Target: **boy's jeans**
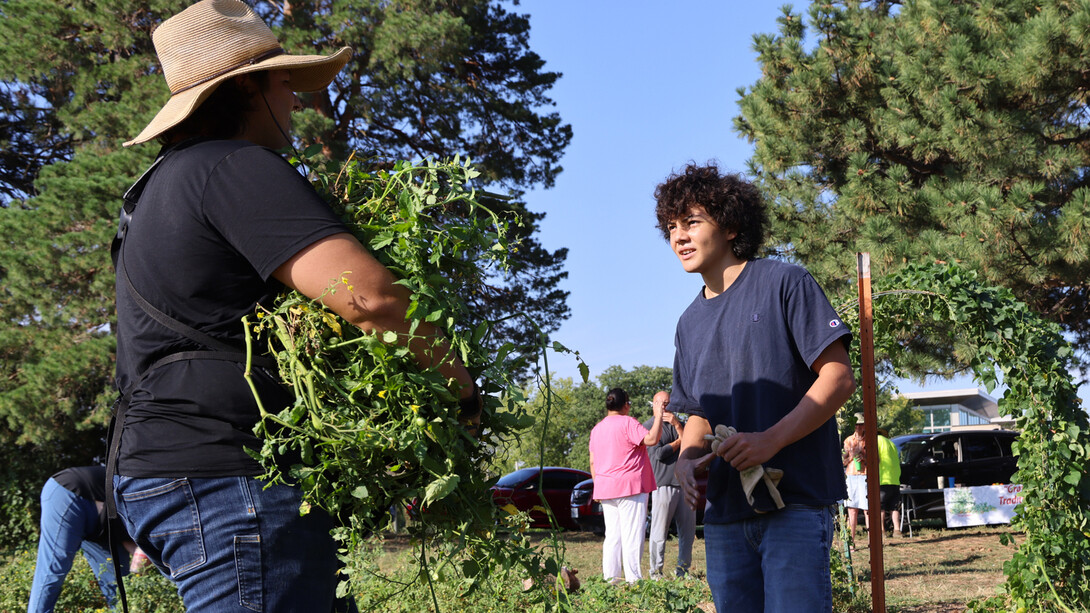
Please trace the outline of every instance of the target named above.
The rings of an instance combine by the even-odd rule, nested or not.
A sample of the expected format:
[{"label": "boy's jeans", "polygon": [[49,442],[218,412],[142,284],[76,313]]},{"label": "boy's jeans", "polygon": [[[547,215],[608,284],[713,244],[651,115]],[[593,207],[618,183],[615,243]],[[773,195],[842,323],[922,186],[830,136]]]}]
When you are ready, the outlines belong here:
[{"label": "boy's jeans", "polygon": [[829,556],[833,529],[831,508],[800,505],[788,505],[779,511],[727,524],[706,524],[704,528],[708,579],[717,610],[735,613],[823,613],[832,611],[832,597]]}]

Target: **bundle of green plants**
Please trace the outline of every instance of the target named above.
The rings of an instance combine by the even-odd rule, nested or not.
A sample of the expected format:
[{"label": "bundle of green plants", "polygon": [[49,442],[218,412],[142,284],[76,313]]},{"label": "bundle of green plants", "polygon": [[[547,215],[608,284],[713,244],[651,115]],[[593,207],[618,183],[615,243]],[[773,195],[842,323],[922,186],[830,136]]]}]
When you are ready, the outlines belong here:
[{"label": "bundle of green plants", "polygon": [[[300,484],[304,493],[303,511],[320,506],[342,521],[334,533],[346,554],[355,551],[368,537],[388,527],[391,510],[403,510],[412,520],[407,527],[415,545],[419,578],[428,582],[456,576],[467,592],[475,589],[496,569],[522,569],[523,574],[539,574],[557,563],[507,533],[491,502],[486,464],[499,449],[534,423],[522,408],[523,398],[514,380],[510,343],[488,351],[493,325],[471,310],[469,300],[507,270],[510,254],[518,248],[515,218],[494,212],[470,185],[477,172],[463,161],[388,164],[351,158],[343,167],[329,169],[310,159],[313,181],[359,240],[410,292],[407,316],[411,336],[442,353],[439,343],[416,332],[424,321],[440,329],[451,352],[465,364],[483,391],[481,430],[475,435],[459,422],[458,401],[449,382],[435,369],[420,369],[408,348],[409,339],[390,332],[367,334],[315,301],[293,291],[282,295],[273,308],[246,318],[249,353],[275,355],[281,378],[295,393],[295,403],[275,413],[261,406],[262,419],[257,429],[265,444],[255,455],[266,470],[265,480]],[[346,275],[331,285],[328,292],[355,292]],[[348,581],[341,583],[342,593],[351,587]]]}]

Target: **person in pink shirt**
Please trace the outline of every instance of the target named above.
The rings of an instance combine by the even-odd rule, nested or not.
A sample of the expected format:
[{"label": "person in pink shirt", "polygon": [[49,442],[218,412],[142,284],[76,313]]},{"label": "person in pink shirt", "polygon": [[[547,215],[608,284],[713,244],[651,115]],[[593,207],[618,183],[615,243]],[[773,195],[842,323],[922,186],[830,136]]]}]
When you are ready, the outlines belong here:
[{"label": "person in pink shirt", "polygon": [[657,397],[652,406],[654,417],[650,431],[629,415],[631,408],[628,395],[623,389],[615,388],[608,392],[606,400],[607,415],[591,430],[589,446],[592,477],[594,481],[593,499],[601,501],[605,528],[605,539],[603,545],[603,574],[606,581],[620,582],[623,567],[624,580],[632,584],[642,578],[641,565],[647,508],[648,493],[655,490],[656,484],[646,447],[657,444],[661,434],[664,405]]}]

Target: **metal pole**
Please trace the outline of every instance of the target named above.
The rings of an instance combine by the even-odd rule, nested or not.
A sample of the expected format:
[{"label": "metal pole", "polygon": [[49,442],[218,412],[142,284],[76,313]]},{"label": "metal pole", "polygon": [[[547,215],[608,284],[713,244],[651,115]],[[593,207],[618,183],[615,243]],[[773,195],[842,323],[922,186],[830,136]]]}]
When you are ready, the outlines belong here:
[{"label": "metal pole", "polygon": [[861,366],[862,389],[864,410],[864,436],[865,440],[868,505],[871,582],[873,612],[885,613],[884,565],[882,543],[884,528],[881,519],[879,465],[877,433],[876,389],[873,338],[873,309],[870,282],[871,278],[869,253],[857,253],[857,266],[859,295]]}]

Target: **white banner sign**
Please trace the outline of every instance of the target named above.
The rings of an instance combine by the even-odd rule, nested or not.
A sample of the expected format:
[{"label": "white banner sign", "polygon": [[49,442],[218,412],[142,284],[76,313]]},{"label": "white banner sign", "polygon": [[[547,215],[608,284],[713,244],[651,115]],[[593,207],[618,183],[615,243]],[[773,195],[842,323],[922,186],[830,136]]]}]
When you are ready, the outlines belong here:
[{"label": "white banner sign", "polygon": [[1014,507],[1022,502],[1021,485],[1008,484],[1004,485],[945,488],[944,493],[947,527],[955,527],[1009,523],[1015,514]]}]

